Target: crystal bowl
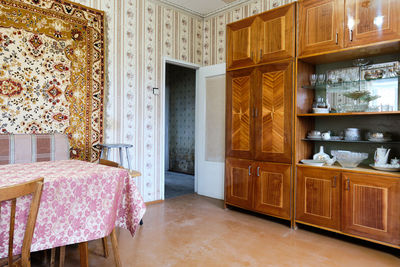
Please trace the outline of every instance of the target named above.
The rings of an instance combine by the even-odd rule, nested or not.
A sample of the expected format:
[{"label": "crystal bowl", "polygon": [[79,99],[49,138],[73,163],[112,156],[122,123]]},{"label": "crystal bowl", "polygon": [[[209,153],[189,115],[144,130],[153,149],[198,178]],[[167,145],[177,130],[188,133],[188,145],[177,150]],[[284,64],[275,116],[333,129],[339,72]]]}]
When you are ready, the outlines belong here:
[{"label": "crystal bowl", "polygon": [[339,150],[332,150],[331,152],[332,156],[336,157],[338,162],[342,167],[349,168],[354,168],[358,166],[362,161],[368,158],[368,153],[363,153],[347,151]]}]

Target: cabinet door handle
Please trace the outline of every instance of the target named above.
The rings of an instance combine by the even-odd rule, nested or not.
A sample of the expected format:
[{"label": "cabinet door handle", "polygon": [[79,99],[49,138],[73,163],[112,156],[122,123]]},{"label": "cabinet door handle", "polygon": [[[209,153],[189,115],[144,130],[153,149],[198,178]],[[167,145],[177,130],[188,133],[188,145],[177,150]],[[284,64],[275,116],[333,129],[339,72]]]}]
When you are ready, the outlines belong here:
[{"label": "cabinet door handle", "polygon": [[259,178],[260,174],[260,167],[257,167],[257,175]]},{"label": "cabinet door handle", "polygon": [[248,175],[251,176],[251,166],[249,166],[248,169]]},{"label": "cabinet door handle", "polygon": [[336,34],[336,44],[338,44],[338,31]]},{"label": "cabinet door handle", "polygon": [[346,179],[346,186],[345,190],[349,191],[350,189],[350,180],[348,179]]},{"label": "cabinet door handle", "polygon": [[258,117],[258,110],[259,109],[255,108],[255,117]]},{"label": "cabinet door handle", "polygon": [[255,108],[253,106],[252,113],[252,117],[255,117]]},{"label": "cabinet door handle", "polygon": [[350,40],[352,43],[353,39],[353,30],[350,30]]},{"label": "cabinet door handle", "polygon": [[337,176],[334,176],[333,179],[332,188],[336,188],[337,178]]},{"label": "cabinet door handle", "polygon": [[260,56],[259,61],[261,61],[263,56],[263,51],[264,50],[260,49]]}]

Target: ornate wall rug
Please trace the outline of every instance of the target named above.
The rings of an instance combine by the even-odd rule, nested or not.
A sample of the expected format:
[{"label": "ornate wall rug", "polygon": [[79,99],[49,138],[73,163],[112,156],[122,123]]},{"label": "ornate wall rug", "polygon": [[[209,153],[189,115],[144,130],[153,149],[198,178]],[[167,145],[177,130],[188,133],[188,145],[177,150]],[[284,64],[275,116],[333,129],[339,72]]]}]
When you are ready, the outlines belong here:
[{"label": "ornate wall rug", "polygon": [[105,82],[105,54],[104,13],[81,5],[61,0],[0,0],[0,133],[65,133],[69,136],[71,158],[94,161],[98,158],[99,152],[94,146],[102,142],[103,132],[103,106]]}]

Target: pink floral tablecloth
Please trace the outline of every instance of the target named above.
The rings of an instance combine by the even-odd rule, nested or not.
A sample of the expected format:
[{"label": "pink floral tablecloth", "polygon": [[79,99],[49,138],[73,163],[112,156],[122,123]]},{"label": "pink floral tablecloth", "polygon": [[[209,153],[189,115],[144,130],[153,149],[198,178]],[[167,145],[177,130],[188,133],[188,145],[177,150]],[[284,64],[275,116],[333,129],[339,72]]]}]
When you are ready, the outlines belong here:
[{"label": "pink floral tablecloth", "polygon": [[[127,170],[75,160],[65,160],[60,161],[5,165],[0,166],[0,187],[8,186],[44,177],[44,185],[31,250],[35,251],[102,238],[110,234],[114,226],[127,228],[133,236],[145,212],[146,208],[142,198],[135,185],[134,178],[130,178]],[[20,254],[25,227],[32,196],[27,196],[17,199],[16,226],[14,241],[14,254]],[[5,202],[1,204],[0,235],[0,259],[8,256],[8,240],[10,209],[10,202]]]}]

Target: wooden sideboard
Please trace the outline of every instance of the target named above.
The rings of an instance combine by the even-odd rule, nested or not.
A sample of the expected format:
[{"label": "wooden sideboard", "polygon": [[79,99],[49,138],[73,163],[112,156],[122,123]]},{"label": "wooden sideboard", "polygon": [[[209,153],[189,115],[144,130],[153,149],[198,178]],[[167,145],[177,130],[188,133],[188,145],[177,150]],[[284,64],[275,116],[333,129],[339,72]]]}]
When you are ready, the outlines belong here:
[{"label": "wooden sideboard", "polygon": [[337,164],[330,167],[313,167],[300,164],[300,160],[312,158],[320,144],[337,149],[345,149],[353,145],[367,149],[371,155],[380,144],[366,141],[355,144],[348,142],[330,142],[320,143],[306,139],[307,132],[327,125],[338,128],[361,125],[367,130],[374,130],[375,125],[379,125],[381,130],[393,133],[395,141],[383,145],[393,147],[396,153],[400,153],[400,129],[392,126],[400,124],[400,111],[371,112],[355,112],[316,114],[310,112],[317,91],[310,89],[309,76],[327,68],[327,63],[349,66],[352,60],[364,57],[388,57],[397,60],[400,52],[400,20],[394,15],[400,12],[400,1],[386,0],[381,1],[341,0],[302,0],[227,25],[227,73],[226,142],[225,204],[289,220],[294,228],[300,223],[394,247],[400,249],[400,172],[392,173],[374,170],[367,166],[350,169],[341,167]]}]

